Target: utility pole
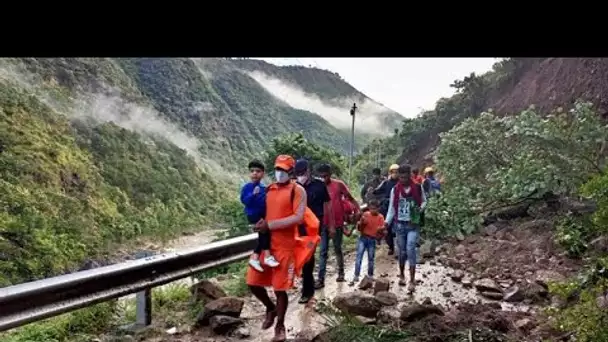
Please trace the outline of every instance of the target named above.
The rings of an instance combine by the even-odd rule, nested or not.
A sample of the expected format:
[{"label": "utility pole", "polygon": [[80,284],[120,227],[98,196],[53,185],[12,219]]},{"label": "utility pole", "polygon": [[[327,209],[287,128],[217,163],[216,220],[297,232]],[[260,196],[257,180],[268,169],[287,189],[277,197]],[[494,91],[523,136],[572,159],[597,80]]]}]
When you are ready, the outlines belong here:
[{"label": "utility pole", "polygon": [[357,108],[356,103],[352,103],[354,104],[350,110],[350,114],[352,118],[351,137],[350,151],[349,168],[349,181],[352,181],[352,166],[354,150],[354,134],[355,116]]},{"label": "utility pole", "polygon": [[380,168],[380,156],[381,142],[382,141],[378,140],[375,142],[377,143],[376,152],[376,167],[379,168]]}]

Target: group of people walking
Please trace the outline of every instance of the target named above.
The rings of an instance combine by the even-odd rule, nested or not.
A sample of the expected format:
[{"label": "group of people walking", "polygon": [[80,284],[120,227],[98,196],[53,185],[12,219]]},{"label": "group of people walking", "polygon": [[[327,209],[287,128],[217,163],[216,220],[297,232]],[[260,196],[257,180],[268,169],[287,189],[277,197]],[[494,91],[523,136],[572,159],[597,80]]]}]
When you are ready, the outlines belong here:
[{"label": "group of people walking", "polygon": [[[297,160],[287,155],[279,155],[274,162],[274,182],[266,187],[262,182],[265,172],[264,164],[256,160],[249,163],[251,181],[242,188],[241,197],[248,220],[259,236],[258,245],[250,259],[246,280],[251,292],[266,306],[266,318],[261,329],[268,329],[274,325],[275,331],[274,341],[285,341],[286,335],[284,322],[288,304],[287,291],[292,288],[296,273],[302,277],[302,290],[299,304],[308,303],[314,295],[315,290],[324,288],[329,245],[332,240],[337,263],[337,283],[346,281],[342,243],[344,236],[351,236],[355,228],[359,231],[353,284],[359,280],[361,265],[364,253],[368,254],[368,276],[373,277],[376,244],[383,238],[387,241],[390,256],[395,254],[394,239],[397,239],[399,266],[399,285],[408,285],[409,292],[415,290],[416,247],[420,226],[424,224],[424,211],[427,198],[440,192],[439,182],[435,181],[432,169],[425,169],[425,177],[418,177],[408,165],[390,165],[388,179],[382,180],[378,169],[374,169],[374,179],[366,183],[362,191],[362,199],[368,206],[363,214],[345,182],[333,177],[330,164],[321,164],[316,169],[317,178],[313,177],[310,163],[303,159]],[[314,282],[315,250],[318,243],[320,247],[319,269]],[[272,287],[276,296],[276,305],[269,297],[265,287]],[[405,280],[405,260],[409,261],[409,285]],[[348,224],[353,224],[354,228],[348,229]],[[306,243],[300,248],[303,238]]]}]

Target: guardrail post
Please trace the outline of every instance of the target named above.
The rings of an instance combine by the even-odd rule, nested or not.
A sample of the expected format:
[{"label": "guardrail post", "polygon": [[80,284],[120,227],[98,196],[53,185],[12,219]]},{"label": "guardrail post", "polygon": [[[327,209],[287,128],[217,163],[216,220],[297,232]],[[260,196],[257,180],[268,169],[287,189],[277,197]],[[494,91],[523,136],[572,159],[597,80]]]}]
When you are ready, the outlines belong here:
[{"label": "guardrail post", "polygon": [[138,292],[136,295],[136,325],[141,326],[147,326],[151,324],[152,320],[152,298],[151,289],[148,288],[143,291]]},{"label": "guardrail post", "polygon": [[[152,288],[148,288],[144,290],[136,293],[136,320],[135,327],[145,327],[151,325],[152,321]],[[149,251],[142,251],[135,254],[136,259],[146,258],[155,254]]]}]

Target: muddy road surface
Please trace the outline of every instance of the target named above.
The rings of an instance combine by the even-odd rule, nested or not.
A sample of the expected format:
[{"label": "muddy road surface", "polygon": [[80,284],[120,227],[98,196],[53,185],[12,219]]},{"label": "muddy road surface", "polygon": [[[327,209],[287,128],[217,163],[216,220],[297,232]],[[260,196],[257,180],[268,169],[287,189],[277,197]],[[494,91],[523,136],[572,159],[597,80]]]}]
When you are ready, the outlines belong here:
[{"label": "muddy road surface", "polygon": [[[415,302],[422,302],[428,298],[434,303],[447,308],[460,303],[467,303],[492,302],[480,296],[474,288],[465,286],[450,279],[452,269],[441,265],[433,261],[427,261],[418,265],[416,278],[418,284],[415,292],[411,295],[407,293],[406,287],[397,285],[398,264],[394,257],[387,255],[386,245],[377,248],[375,266],[375,279],[384,278],[390,282],[390,291],[396,295],[399,302],[397,306]],[[353,251],[346,253],[345,259],[346,269],[346,282],[336,282],[335,259],[330,256],[325,288],[316,291],[314,300],[306,305],[298,304],[300,295],[299,291],[301,284],[299,280],[289,294],[290,301],[286,318],[288,341],[308,341],[326,329],[328,323],[327,316],[320,307],[331,302],[336,295],[343,293],[364,291],[358,289],[358,284],[350,285],[350,281],[353,277],[355,256]],[[146,341],[219,342],[245,341],[252,342],[264,342],[271,341],[273,334],[272,328],[265,331],[261,330],[261,325],[265,315],[264,307],[252,295],[244,298],[245,303],[240,317],[244,320],[245,325],[239,329],[231,336],[223,336],[215,334],[207,328],[201,328],[181,329],[181,333],[148,339]],[[529,306],[501,303],[503,310],[530,311]],[[365,257],[362,267],[362,274],[366,274],[367,268],[367,262]]]}]

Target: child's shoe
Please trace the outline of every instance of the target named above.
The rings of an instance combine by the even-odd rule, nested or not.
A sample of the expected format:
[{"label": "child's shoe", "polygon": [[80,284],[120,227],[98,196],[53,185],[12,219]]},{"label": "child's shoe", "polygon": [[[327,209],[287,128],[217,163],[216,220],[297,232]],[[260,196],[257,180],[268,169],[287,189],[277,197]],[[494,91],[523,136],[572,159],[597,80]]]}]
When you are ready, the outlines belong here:
[{"label": "child's shoe", "polygon": [[260,259],[249,259],[249,265],[256,270],[260,272],[264,272],[264,269],[263,269],[259,260]]},{"label": "child's shoe", "polygon": [[279,266],[279,262],[271,255],[265,256],[264,263],[270,267],[274,268]]}]

